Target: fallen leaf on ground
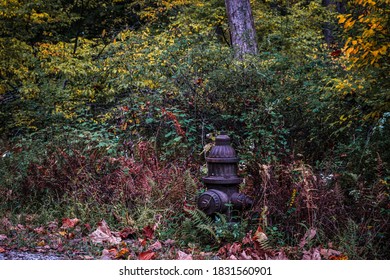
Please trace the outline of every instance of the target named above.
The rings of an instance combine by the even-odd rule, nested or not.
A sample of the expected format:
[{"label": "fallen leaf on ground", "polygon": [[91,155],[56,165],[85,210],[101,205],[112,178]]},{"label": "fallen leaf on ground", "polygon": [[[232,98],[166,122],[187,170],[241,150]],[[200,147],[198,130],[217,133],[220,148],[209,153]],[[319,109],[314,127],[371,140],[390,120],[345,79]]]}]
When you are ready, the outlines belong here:
[{"label": "fallen leaf on ground", "polygon": [[148,251],[142,252],[139,254],[138,259],[141,260],[149,260],[153,258],[155,254],[156,253],[149,250]]},{"label": "fallen leaf on ground", "polygon": [[145,246],[147,242],[146,239],[144,239],[138,238],[138,243],[139,241],[140,246]]},{"label": "fallen leaf on ground", "polygon": [[75,234],[71,232],[72,233],[68,233],[66,236],[67,239],[74,239],[75,238]]},{"label": "fallen leaf on ground", "polygon": [[148,250],[154,250],[152,251],[160,250],[162,247],[162,245],[160,241],[156,241],[156,242],[149,246]]},{"label": "fallen leaf on ground", "polygon": [[75,218],[74,219],[64,218],[62,221],[62,225],[61,227],[62,229],[71,228],[75,227],[80,221],[79,219]]},{"label": "fallen leaf on ground", "polygon": [[166,241],[163,241],[164,245],[168,246],[172,246],[175,245],[176,241],[171,239],[167,239]]},{"label": "fallen leaf on ground", "polygon": [[36,244],[38,245],[36,246],[42,247],[46,245],[44,244],[46,244],[44,240],[42,240]]},{"label": "fallen leaf on ground", "polygon": [[321,260],[321,257],[320,252],[318,248],[313,248],[307,251],[303,251],[303,255],[302,259],[305,260]]},{"label": "fallen leaf on ground", "polygon": [[142,231],[143,231],[143,234],[146,239],[151,239],[153,238],[154,230],[151,226],[147,225],[149,226],[144,227]]},{"label": "fallen leaf on ground", "polygon": [[253,258],[252,257],[247,255],[245,251],[243,251],[240,255],[240,259],[243,260],[252,260]]},{"label": "fallen leaf on ground", "polygon": [[0,247],[0,253],[4,253],[6,250],[4,248]]},{"label": "fallen leaf on ground", "polygon": [[47,226],[48,230],[52,232],[57,230],[58,226],[58,222],[56,221],[52,221],[48,223]]},{"label": "fallen leaf on ground", "polygon": [[133,237],[136,231],[135,230],[135,229],[127,227],[127,228],[122,229],[122,231],[120,231],[119,236],[123,239],[127,239]]},{"label": "fallen leaf on ground", "polygon": [[45,228],[42,226],[40,227],[38,227],[34,229],[34,232],[38,234],[45,234],[46,232]]},{"label": "fallen leaf on ground", "polygon": [[119,244],[122,238],[113,236],[113,235],[104,219],[102,221],[98,223],[98,228],[92,233],[88,236],[90,237],[92,242],[97,243],[101,243],[105,242],[113,244]]},{"label": "fallen leaf on ground", "polygon": [[110,260],[115,259],[115,258],[118,253],[119,252],[115,249],[103,249],[101,259],[104,260]]},{"label": "fallen leaf on ground", "polygon": [[115,258],[118,259],[126,259],[126,258],[129,254],[129,249],[125,248],[123,248],[116,254]]},{"label": "fallen leaf on ground", "polygon": [[331,257],[337,257],[343,254],[339,251],[331,249],[321,249],[320,252],[321,256],[326,259],[329,259]]},{"label": "fallen leaf on ground", "polygon": [[342,254],[338,256],[331,256],[330,255],[329,260],[347,260],[349,259],[348,256]]},{"label": "fallen leaf on ground", "polygon": [[272,256],[270,256],[266,255],[266,260],[288,260],[287,256],[286,255],[283,251],[280,251],[276,253]]},{"label": "fallen leaf on ground", "polygon": [[241,244],[236,242],[234,243],[233,243],[229,249],[229,253],[232,254],[236,255],[237,253],[241,252]]},{"label": "fallen leaf on ground", "polygon": [[193,259],[191,254],[187,254],[184,252],[180,250],[178,251],[177,252],[177,260],[191,260]]}]

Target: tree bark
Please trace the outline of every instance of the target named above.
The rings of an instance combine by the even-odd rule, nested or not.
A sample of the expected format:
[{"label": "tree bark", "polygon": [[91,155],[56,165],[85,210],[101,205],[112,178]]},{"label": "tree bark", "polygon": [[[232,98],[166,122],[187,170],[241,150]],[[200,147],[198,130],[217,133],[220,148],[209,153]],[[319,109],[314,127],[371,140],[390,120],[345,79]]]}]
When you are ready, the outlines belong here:
[{"label": "tree bark", "polygon": [[[333,46],[336,42],[335,41],[334,32],[335,28],[335,24],[331,22],[326,22],[323,27],[323,32],[325,41],[329,47]],[[346,0],[339,1],[333,0],[322,0],[322,6],[331,9],[332,6],[335,6],[335,10],[340,14],[345,13]]]},{"label": "tree bark", "polygon": [[234,48],[236,57],[242,60],[245,54],[257,54],[258,50],[255,30],[253,17],[251,8],[250,4],[250,0],[225,0],[226,11],[229,22],[229,26],[231,38],[231,44]]}]

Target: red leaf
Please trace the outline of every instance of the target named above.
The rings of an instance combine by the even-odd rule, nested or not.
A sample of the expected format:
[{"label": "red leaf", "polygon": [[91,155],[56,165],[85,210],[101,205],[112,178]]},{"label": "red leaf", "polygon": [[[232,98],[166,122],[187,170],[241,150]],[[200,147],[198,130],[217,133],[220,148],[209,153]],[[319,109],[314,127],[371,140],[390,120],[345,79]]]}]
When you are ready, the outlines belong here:
[{"label": "red leaf", "polygon": [[229,250],[229,253],[232,254],[236,255],[238,253],[242,251],[241,248],[241,244],[240,244],[236,242],[234,243],[233,243]]},{"label": "red leaf", "polygon": [[138,238],[138,240],[141,246],[145,246],[147,242],[146,239],[144,239]]},{"label": "red leaf", "polygon": [[135,233],[135,229],[131,228],[124,228],[124,230],[123,228],[121,232],[120,230],[119,236],[123,239],[127,239],[133,237],[133,236]]},{"label": "red leaf", "polygon": [[85,223],[87,224],[84,224],[85,229],[89,232],[89,230],[90,232],[92,228],[91,227],[89,223]]},{"label": "red leaf", "polygon": [[154,229],[150,226],[149,225],[143,228],[143,234],[146,239],[152,239],[154,234]]},{"label": "red leaf", "polygon": [[331,53],[332,58],[333,57],[337,57],[340,56],[341,52],[341,50],[336,50],[332,52]]},{"label": "red leaf", "polygon": [[252,232],[251,230],[250,232],[246,234],[246,235],[242,240],[242,244],[244,245],[251,244],[252,242],[251,234]]},{"label": "red leaf", "polygon": [[6,250],[4,248],[0,247],[0,253],[4,253]]},{"label": "red leaf", "polygon": [[149,251],[141,252],[138,257],[140,261],[141,260],[148,260],[152,259],[155,255],[155,252],[152,252],[151,250],[147,250]]},{"label": "red leaf", "polygon": [[126,112],[129,111],[129,107],[128,106],[124,106],[120,108],[121,110]]},{"label": "red leaf", "polygon": [[76,226],[80,221],[79,219],[75,218],[73,219],[65,218],[62,220],[62,224],[63,223],[61,228],[65,229],[68,228],[72,228]]}]

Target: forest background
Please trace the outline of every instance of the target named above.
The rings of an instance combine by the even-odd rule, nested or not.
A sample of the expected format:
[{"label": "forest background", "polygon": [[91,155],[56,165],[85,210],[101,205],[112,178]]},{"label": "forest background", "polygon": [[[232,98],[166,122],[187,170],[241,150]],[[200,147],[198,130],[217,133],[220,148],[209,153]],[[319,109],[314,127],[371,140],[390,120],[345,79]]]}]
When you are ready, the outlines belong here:
[{"label": "forest background", "polygon": [[[133,0],[30,0],[1,0],[0,8],[0,253],[12,249],[58,251],[72,258],[125,258],[136,259],[215,258],[246,259],[269,258],[311,259],[315,258],[389,259],[390,110],[389,89],[389,0],[346,0],[342,1],[274,0],[251,1],[258,48],[257,53],[238,60],[231,45],[225,3],[221,0]],[[240,157],[240,175],[245,179],[240,189],[255,200],[252,210],[237,214],[238,223],[232,224],[221,214],[214,221],[195,208],[196,196],[205,190],[200,179],[207,173],[205,157],[216,135],[222,131],[229,135]],[[106,240],[96,240],[92,234],[96,227],[108,236]]]}]

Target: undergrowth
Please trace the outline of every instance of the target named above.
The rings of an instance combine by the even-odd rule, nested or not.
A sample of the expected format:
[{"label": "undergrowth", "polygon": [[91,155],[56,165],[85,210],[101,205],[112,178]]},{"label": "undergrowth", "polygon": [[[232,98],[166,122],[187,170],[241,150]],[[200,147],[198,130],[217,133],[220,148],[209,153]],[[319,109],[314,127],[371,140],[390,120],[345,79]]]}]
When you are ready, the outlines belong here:
[{"label": "undergrowth", "polygon": [[[377,259],[388,257],[388,199],[386,182],[379,176],[370,187],[347,172],[340,174],[325,174],[316,170],[301,159],[295,159],[281,163],[262,164],[254,161],[246,163],[239,171],[246,179],[240,190],[255,199],[254,208],[240,214],[231,224],[224,215],[218,214],[213,218],[196,209],[196,196],[204,189],[199,180],[201,176],[198,164],[186,162],[164,162],[159,159],[151,143],[141,141],[135,145],[133,156],[107,156],[104,151],[97,149],[69,149],[49,147],[45,150],[30,150],[30,155],[22,145],[18,145],[12,153],[1,160],[2,167],[0,191],[3,198],[0,206],[1,216],[9,218],[14,224],[23,223],[32,218],[34,224],[44,224],[67,217],[76,217],[86,223],[95,224],[104,219],[116,230],[130,225],[139,229],[154,223],[156,216],[162,217],[162,222],[156,233],[162,240],[175,239],[182,247],[195,246],[207,251],[216,251],[223,246],[241,240],[250,232],[255,232],[259,225],[267,236],[267,248],[297,248],[305,233],[310,229],[316,229],[318,233],[315,239],[311,240],[311,245],[339,248],[351,259]],[[299,254],[294,253],[293,257],[298,258]],[[378,165],[378,173],[383,168]],[[23,164],[18,164],[23,159]]]}]

